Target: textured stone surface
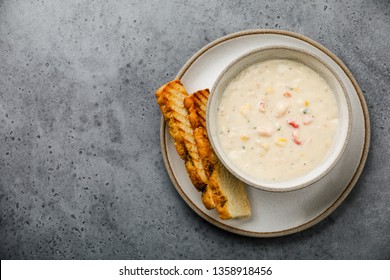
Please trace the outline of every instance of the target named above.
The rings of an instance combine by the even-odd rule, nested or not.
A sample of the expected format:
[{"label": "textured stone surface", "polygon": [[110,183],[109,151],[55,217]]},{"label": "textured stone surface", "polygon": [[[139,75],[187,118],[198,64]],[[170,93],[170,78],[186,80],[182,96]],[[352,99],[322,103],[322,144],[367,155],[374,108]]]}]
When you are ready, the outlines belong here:
[{"label": "textured stone surface", "polygon": [[[386,0],[366,1],[271,1],[204,1],[129,1],[121,0],[59,1],[0,0],[0,255],[2,259],[199,259],[203,258],[252,259],[390,259],[390,177],[389,173],[390,97],[388,90],[390,83],[390,2]],[[172,78],[186,61],[200,48],[223,35],[252,28],[271,28],[295,31],[320,42],[341,58],[354,74],[363,91],[370,110],[372,130],[371,148],[366,167],[359,182],[344,203],[326,219],[314,227],[298,234],[274,239],[255,239],[224,232],[200,218],[186,205],[172,185],[165,170],[160,150],[159,137],[160,112],[154,101],[154,90]]]}]

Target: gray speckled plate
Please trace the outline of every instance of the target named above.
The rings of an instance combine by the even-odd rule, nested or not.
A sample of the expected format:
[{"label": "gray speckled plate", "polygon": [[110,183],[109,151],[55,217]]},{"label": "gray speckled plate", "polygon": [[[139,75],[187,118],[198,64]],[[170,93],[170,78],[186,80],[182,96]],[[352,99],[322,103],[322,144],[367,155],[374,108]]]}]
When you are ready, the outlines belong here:
[{"label": "gray speckled plate", "polygon": [[346,87],[352,105],[352,120],[351,139],[347,145],[345,154],[332,171],[317,183],[309,187],[294,191],[282,193],[262,191],[248,186],[247,191],[252,210],[252,216],[249,218],[224,221],[219,219],[217,213],[206,209],[201,202],[200,195],[195,189],[188,177],[185,168],[184,163],[177,154],[171,137],[163,120],[161,122],[161,144],[163,156],[168,173],[176,189],[189,206],[198,214],[211,223],[228,231],[243,235],[258,237],[270,237],[291,234],[309,228],[322,220],[340,205],[353,188],[361,173],[368,154],[370,135],[370,128],[368,110],[362,93],[351,73],[343,63],[337,57],[324,47],[310,39],[295,33],[277,30],[248,30],[223,37],[209,44],[196,53],[183,67],[177,75],[189,93],[206,88],[211,88],[218,76],[229,63],[240,56],[256,48],[280,44],[305,49],[315,54],[326,62],[340,76]]}]

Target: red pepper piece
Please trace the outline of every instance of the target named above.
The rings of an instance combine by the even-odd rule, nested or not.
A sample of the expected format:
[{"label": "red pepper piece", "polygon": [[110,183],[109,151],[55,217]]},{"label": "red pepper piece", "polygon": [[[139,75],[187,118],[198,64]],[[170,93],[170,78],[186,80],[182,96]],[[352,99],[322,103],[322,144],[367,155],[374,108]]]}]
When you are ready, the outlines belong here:
[{"label": "red pepper piece", "polygon": [[299,128],[299,126],[296,122],[292,120],[288,120],[288,125],[289,123],[292,127],[296,128]]}]

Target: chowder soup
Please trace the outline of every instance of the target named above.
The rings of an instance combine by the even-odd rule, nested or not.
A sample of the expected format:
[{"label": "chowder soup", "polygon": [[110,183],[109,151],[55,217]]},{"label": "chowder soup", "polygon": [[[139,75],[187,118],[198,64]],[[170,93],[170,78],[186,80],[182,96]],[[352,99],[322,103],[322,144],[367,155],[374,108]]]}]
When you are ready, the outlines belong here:
[{"label": "chowder soup", "polygon": [[319,165],[325,158],[333,144],[339,123],[339,112],[335,96],[326,81],[316,72],[310,68],[296,61],[281,59],[262,61],[247,68],[231,81],[224,92],[219,104],[217,116],[218,139],[229,160],[247,174],[256,178],[273,182],[286,181],[306,174]]}]

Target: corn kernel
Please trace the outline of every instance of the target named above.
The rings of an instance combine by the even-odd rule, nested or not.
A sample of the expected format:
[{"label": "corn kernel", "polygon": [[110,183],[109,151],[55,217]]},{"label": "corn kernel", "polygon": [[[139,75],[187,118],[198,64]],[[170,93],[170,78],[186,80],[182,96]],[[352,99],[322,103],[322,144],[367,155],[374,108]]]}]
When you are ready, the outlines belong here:
[{"label": "corn kernel", "polygon": [[299,93],[301,91],[299,87],[294,87],[296,88],[292,88],[292,91]]},{"label": "corn kernel", "polygon": [[243,116],[246,117],[247,114],[251,108],[251,105],[247,103],[246,104],[242,106],[240,111]]},{"label": "corn kernel", "polygon": [[276,140],[275,138],[275,143],[277,146],[284,147],[286,145],[287,141],[287,139],[285,138],[277,138]]},{"label": "corn kernel", "polygon": [[268,94],[273,94],[274,93],[274,89],[271,87],[267,87],[266,92]]},{"label": "corn kernel", "polygon": [[266,143],[262,142],[258,145],[265,151],[268,151],[269,149],[269,145]]}]

